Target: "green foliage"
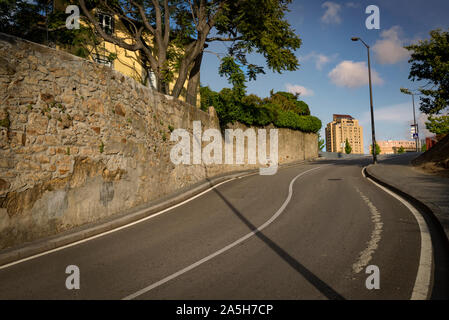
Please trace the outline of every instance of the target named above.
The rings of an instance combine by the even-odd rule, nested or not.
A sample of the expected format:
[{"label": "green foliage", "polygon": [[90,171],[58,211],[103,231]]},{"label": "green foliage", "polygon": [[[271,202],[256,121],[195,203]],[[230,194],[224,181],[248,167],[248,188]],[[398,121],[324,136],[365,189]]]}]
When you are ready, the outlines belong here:
[{"label": "green foliage", "polygon": [[[65,25],[67,16],[64,10],[58,10],[53,7],[55,2],[46,0],[37,0],[33,1],[25,0],[0,0],[0,32],[2,32],[24,38],[31,41],[48,45],[52,45],[57,44],[76,55],[85,58],[89,55],[89,47],[100,43],[91,28],[81,25],[79,29],[68,30]],[[70,0],[61,0],[57,2],[65,7],[70,4]]]},{"label": "green foliage", "polygon": [[108,60],[112,62],[117,59],[117,54],[115,53],[110,53],[108,56]]},{"label": "green foliage", "polygon": [[398,154],[402,154],[405,153],[405,150],[403,146],[399,146],[401,147],[398,149]]},{"label": "green foliage", "polygon": [[42,42],[45,38],[45,29],[41,29],[43,23],[45,23],[45,18],[39,13],[46,10],[50,11],[50,6],[43,1],[38,1],[34,2],[23,0],[2,0],[0,3],[0,32],[2,32],[18,36],[37,42]]},{"label": "green foliage", "polygon": [[274,105],[274,107],[279,109],[283,111],[291,111],[299,115],[310,115],[310,111],[308,105],[303,101],[299,101],[298,98],[300,96],[291,93],[285,92],[278,92],[274,94],[272,90],[270,98],[267,98],[264,100],[266,104],[270,104]]},{"label": "green foliage", "polygon": [[250,78],[262,70],[256,68],[257,66],[246,64],[246,54],[254,52],[260,53],[265,57],[268,67],[275,72],[290,71],[297,70],[299,64],[294,52],[301,46],[301,41],[285,18],[285,13],[288,12],[288,5],[293,1],[289,0],[272,0],[268,1],[252,0],[244,1],[230,1],[225,3],[225,1],[218,1],[223,4],[223,11],[217,18],[216,28],[219,35],[233,36],[238,35],[237,40],[233,43],[230,51],[236,56],[241,58],[242,63],[248,66],[249,71],[248,76]]},{"label": "green foliage", "polygon": [[7,117],[3,119],[0,119],[0,126],[2,127],[9,128],[10,124],[9,118]]},{"label": "green foliage", "polygon": [[99,147],[100,154],[101,153],[105,152],[104,151],[104,144],[101,140],[101,143]]},{"label": "green foliage", "polygon": [[427,123],[426,121],[426,127],[429,131],[438,135],[443,134],[448,134],[449,132],[449,115],[446,115],[437,117],[431,116],[429,116],[428,121]]},{"label": "green foliage", "polygon": [[[381,150],[380,146],[376,143],[375,145],[375,149],[376,155],[379,155],[381,151]],[[373,154],[372,145],[371,146],[370,150],[371,149],[370,153]]]},{"label": "green foliage", "polygon": [[246,87],[245,83],[246,79],[244,72],[241,70],[240,66],[236,63],[234,58],[229,56],[222,59],[219,69],[219,76],[225,76],[232,85],[236,95],[242,97],[245,95]]},{"label": "green foliage", "polygon": [[423,152],[426,152],[427,150],[427,145],[425,144],[423,144],[421,148],[422,153]]},{"label": "green foliage", "polygon": [[318,149],[321,151],[323,151],[325,147],[325,140],[321,138],[321,136],[319,132],[318,133]]},{"label": "green foliage", "polygon": [[349,139],[346,139],[345,144],[345,153],[347,154],[351,154],[352,150],[352,148],[348,140]]},{"label": "green foliage", "polygon": [[283,128],[288,128],[297,130],[305,132],[312,132],[316,133],[321,129],[322,125],[321,120],[316,117],[312,116],[301,116],[291,111],[281,111],[278,115],[277,119],[275,119],[274,124],[275,126]]},{"label": "green foliage", "polygon": [[[225,88],[218,93],[213,91],[208,87],[200,87],[201,99],[201,108],[206,111],[209,106],[214,106],[220,121],[221,126],[225,127],[228,123],[232,123],[236,121],[247,125],[264,126],[271,124],[281,128],[288,128],[298,130],[305,132],[317,132],[321,129],[322,123],[318,118],[311,116],[308,106],[303,102],[297,105],[290,100],[297,99],[294,95],[282,98],[279,98],[290,94],[284,93],[280,93],[272,94],[272,98],[262,99],[255,95],[246,95],[242,97],[240,92],[229,88]],[[290,103],[290,108],[281,102]]]},{"label": "green foliage", "polygon": [[419,81],[423,80],[428,82],[424,89],[420,89],[421,93],[426,97],[421,97],[421,111],[427,114],[438,114],[449,105],[449,32],[444,32],[439,29],[430,32],[430,39],[419,41],[418,44],[410,45],[405,48],[412,52],[410,61],[411,65],[411,69],[409,79]]}]

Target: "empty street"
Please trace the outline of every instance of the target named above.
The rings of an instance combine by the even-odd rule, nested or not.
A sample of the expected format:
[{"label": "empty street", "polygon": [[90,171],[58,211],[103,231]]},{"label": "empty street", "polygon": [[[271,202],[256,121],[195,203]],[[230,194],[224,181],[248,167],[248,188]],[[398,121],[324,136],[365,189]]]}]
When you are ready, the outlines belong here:
[{"label": "empty street", "polygon": [[[409,299],[421,287],[420,295],[432,295],[432,245],[428,238],[422,239],[422,227],[406,205],[371,182],[362,173],[362,168],[370,163],[369,157],[354,160],[318,161],[281,169],[273,176],[248,175],[220,185],[182,205],[139,223],[76,245],[25,261],[0,268],[0,299]],[[66,267],[76,265],[80,271],[80,290],[66,289]],[[365,273],[368,266],[378,266],[379,289],[368,289],[366,283],[371,273]],[[428,246],[423,256],[422,245]],[[421,279],[416,279],[420,270]]]}]

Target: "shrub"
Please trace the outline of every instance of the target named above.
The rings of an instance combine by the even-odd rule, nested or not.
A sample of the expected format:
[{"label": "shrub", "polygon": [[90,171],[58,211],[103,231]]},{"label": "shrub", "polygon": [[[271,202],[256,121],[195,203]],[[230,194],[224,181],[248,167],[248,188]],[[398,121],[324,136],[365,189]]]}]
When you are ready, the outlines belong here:
[{"label": "shrub", "polygon": [[220,125],[224,127],[229,123],[239,122],[248,125],[265,126],[271,123],[280,128],[288,128],[305,132],[310,132],[317,133],[321,128],[322,124],[320,119],[310,115],[310,111],[308,106],[305,102],[297,100],[297,96],[290,93],[284,92],[271,93],[271,98],[262,99],[255,95],[248,95],[242,97],[240,93],[226,87],[218,93],[213,91],[208,87],[201,87],[201,109],[206,111],[209,106],[214,106],[220,121]]}]

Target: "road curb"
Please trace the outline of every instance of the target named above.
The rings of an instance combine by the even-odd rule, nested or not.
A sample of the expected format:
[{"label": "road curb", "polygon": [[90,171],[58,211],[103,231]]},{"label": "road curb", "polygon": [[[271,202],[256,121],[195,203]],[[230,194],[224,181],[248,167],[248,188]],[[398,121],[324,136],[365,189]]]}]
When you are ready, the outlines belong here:
[{"label": "road curb", "polygon": [[[0,268],[5,265],[43,253],[47,251],[68,245],[126,225],[151,216],[158,212],[180,203],[204,191],[221,183],[232,180],[252,174],[257,173],[260,169],[252,169],[240,171],[225,175],[213,177],[202,181],[184,191],[170,195],[159,203],[154,204],[154,202],[131,209],[125,213],[117,214],[110,218],[110,221],[102,221],[84,226],[81,230],[73,231],[68,231],[65,233],[48,237],[29,243],[7,249],[0,253]],[[288,168],[317,160],[311,159],[280,165],[279,168]]]},{"label": "road curb", "polygon": [[[366,176],[383,186],[400,195],[426,215],[423,217],[429,219],[438,232],[440,237],[445,243],[446,246],[449,247],[449,238],[443,226],[438,217],[440,215],[442,215],[441,209],[437,206],[427,201],[418,198],[400,189],[400,187],[387,182],[381,178],[375,175],[370,169],[374,166],[372,164],[367,166],[365,172]],[[429,223],[429,221],[426,222]]]}]

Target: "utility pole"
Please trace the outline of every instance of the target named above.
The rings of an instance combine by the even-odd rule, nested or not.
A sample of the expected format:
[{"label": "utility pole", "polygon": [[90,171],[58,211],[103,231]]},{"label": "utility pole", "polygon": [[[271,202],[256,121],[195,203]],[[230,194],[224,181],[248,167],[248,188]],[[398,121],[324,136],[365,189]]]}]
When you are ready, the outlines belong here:
[{"label": "utility pole", "polygon": [[415,103],[414,94],[412,93],[413,111],[414,121],[414,125],[416,136],[415,135],[416,147],[416,152],[419,152],[419,130],[418,125],[416,121],[415,108]]},{"label": "utility pole", "polygon": [[375,132],[375,124],[374,119],[373,102],[372,81],[371,73],[370,52],[370,48],[362,39],[357,37],[354,37],[350,39],[353,41],[360,41],[364,44],[367,49],[368,57],[368,66],[369,80],[370,102],[371,119],[372,137],[372,146],[373,160],[373,164],[377,163],[376,145]]},{"label": "utility pole", "polygon": [[416,152],[420,152],[419,143],[419,129],[418,125],[416,121],[415,102],[415,93],[412,91],[406,88],[401,88],[400,91],[405,94],[413,96],[412,97],[412,102],[414,125],[413,123],[414,131],[413,138],[415,139],[416,147]]}]

